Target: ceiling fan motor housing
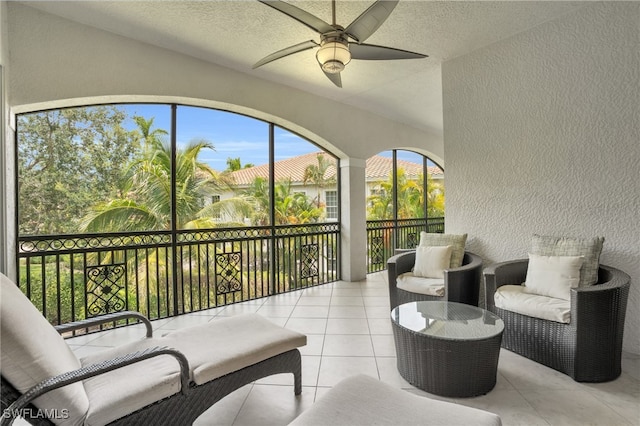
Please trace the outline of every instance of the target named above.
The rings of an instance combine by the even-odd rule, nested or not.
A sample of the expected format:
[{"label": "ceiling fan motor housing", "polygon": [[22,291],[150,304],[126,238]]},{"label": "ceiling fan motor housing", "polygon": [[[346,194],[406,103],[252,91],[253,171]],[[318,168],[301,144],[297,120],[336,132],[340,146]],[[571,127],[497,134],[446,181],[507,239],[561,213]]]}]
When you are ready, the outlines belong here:
[{"label": "ceiling fan motor housing", "polygon": [[349,50],[349,46],[346,34],[344,32],[341,28],[336,28],[335,32],[324,34],[321,38],[320,49],[316,52],[316,57],[321,66],[323,71],[330,74],[335,74],[340,73],[351,60],[351,54]]}]

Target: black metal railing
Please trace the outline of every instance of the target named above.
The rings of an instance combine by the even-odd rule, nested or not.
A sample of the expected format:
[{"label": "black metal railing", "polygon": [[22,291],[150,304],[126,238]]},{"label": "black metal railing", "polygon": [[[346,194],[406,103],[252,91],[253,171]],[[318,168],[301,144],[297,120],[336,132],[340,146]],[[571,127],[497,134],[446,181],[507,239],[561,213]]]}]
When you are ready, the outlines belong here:
[{"label": "black metal railing", "polygon": [[19,264],[18,279],[21,288],[52,324],[59,324],[123,310],[135,310],[155,319],[222,306],[335,281],[339,278],[338,269],[340,223],[326,223],[270,227],[247,227],[200,230],[144,232],[27,237],[19,237]]},{"label": "black metal railing", "polygon": [[393,256],[395,249],[410,249],[414,248],[418,245],[420,237],[420,232],[439,233],[444,233],[444,217],[437,218],[401,219],[396,221],[392,220],[373,220],[367,221],[367,241],[368,245],[367,266],[367,272],[370,273],[381,271],[386,269],[386,262],[389,257]]},{"label": "black metal railing", "polygon": [[[124,310],[137,310],[153,320],[212,308],[332,282],[339,279],[340,223],[326,223],[269,227],[246,227],[199,230],[86,234],[54,236],[19,237],[19,286],[52,324],[60,324]],[[368,254],[366,270],[370,273],[386,269],[386,261],[397,248],[414,248],[419,241],[420,231],[444,232],[444,218],[367,221]]]}]

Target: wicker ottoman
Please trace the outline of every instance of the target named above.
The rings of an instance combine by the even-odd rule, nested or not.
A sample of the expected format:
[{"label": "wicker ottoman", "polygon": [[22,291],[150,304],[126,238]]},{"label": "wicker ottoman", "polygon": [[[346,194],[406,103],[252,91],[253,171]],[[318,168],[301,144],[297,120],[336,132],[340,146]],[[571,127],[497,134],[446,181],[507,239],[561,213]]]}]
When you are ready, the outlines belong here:
[{"label": "wicker ottoman", "polygon": [[402,377],[413,385],[430,393],[450,397],[470,397],[485,394],[495,387],[500,346],[504,325],[499,316],[477,307],[452,302],[428,301],[426,302],[412,302],[398,306],[391,311],[391,317],[397,355],[397,366]]},{"label": "wicker ottoman", "polygon": [[345,379],[336,385],[311,407],[293,421],[289,426],[355,426],[388,425],[392,426],[413,425],[460,425],[501,426],[501,420],[498,415],[481,410],[453,403],[422,397],[391,386],[369,376],[359,375]]}]

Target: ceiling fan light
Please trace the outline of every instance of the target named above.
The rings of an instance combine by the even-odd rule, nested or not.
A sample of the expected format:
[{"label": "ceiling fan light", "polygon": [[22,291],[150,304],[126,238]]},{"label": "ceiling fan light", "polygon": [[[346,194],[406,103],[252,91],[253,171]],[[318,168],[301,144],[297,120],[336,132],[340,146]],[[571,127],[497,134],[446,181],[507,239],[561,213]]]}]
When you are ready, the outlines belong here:
[{"label": "ceiling fan light", "polygon": [[339,73],[344,70],[345,66],[345,65],[340,62],[336,60],[332,60],[325,62],[322,66],[323,71],[324,71],[329,74],[335,74]]},{"label": "ceiling fan light", "polygon": [[351,59],[351,55],[347,45],[339,42],[332,41],[330,42],[325,42],[317,52],[316,57],[322,68],[327,73],[333,74],[341,72],[350,61]]}]

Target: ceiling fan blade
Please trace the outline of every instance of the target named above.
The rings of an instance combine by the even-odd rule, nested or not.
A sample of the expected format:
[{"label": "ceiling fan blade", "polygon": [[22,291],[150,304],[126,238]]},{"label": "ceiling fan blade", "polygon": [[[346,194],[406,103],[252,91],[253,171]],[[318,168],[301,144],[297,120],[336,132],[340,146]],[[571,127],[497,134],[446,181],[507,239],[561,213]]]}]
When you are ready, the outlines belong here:
[{"label": "ceiling fan blade", "polygon": [[363,42],[377,30],[380,26],[388,17],[396,6],[399,0],[378,0],[373,4],[349,25],[344,31],[359,43]]},{"label": "ceiling fan blade", "polygon": [[257,0],[262,3],[273,8],[303,24],[321,34],[335,30],[331,25],[319,18],[297,7],[285,2],[277,0]]},{"label": "ceiling fan blade", "polygon": [[331,74],[323,71],[324,73],[337,87],[342,88],[341,76],[340,73]]},{"label": "ceiling fan blade", "polygon": [[384,60],[407,59],[416,59],[428,57],[428,55],[387,47],[374,45],[350,43],[349,48],[352,59],[369,60]]},{"label": "ceiling fan blade", "polygon": [[253,69],[257,68],[268,63],[287,56],[306,50],[320,46],[314,40],[310,40],[286,48],[273,53],[265,57],[253,65]]}]

